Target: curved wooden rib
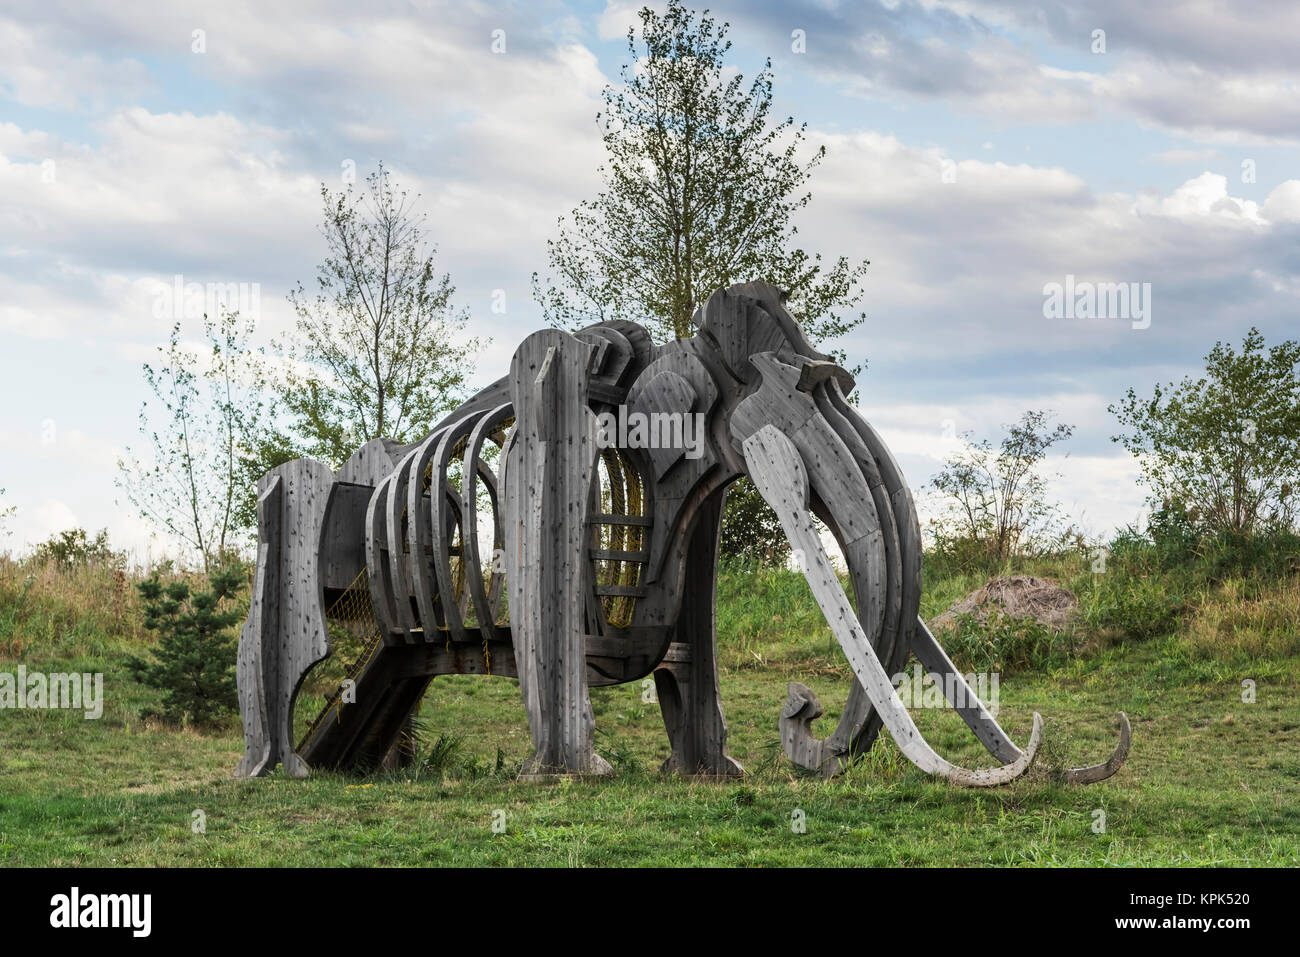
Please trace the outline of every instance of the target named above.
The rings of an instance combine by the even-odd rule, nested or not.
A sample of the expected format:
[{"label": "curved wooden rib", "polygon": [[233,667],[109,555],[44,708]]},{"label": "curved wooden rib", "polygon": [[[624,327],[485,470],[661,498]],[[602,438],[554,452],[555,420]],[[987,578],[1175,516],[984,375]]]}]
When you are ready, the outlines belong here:
[{"label": "curved wooden rib", "polygon": [[[462,563],[466,570],[467,590],[472,599],[480,631],[485,639],[496,640],[500,634],[495,622],[496,607],[499,602],[501,576],[495,550],[504,548],[504,529],[499,501],[496,476],[479,456],[486,438],[498,431],[503,423],[513,415],[513,404],[505,403],[491,410],[478,420],[467,440],[463,459],[461,508],[464,524],[462,531]],[[487,487],[493,510],[494,544],[491,585],[495,586],[496,597],[495,602],[484,584],[481,569],[481,559],[477,531],[477,480],[481,475]]]},{"label": "curved wooden rib", "polygon": [[1030,768],[1042,739],[1042,717],[1035,713],[1029,745],[1017,761],[1001,767],[974,771],[955,766],[940,757],[924,740],[894,688],[841,587],[808,510],[809,480],[807,469],[794,443],[770,424],[759,429],[744,442],[743,449],[749,473],[760,493],[779,516],[791,544],[804,551],[803,571],[816,598],[872,704],[903,753],[921,770],[944,777],[954,784],[975,787],[996,786],[1014,780]]},{"label": "curved wooden rib", "polygon": [[[407,562],[410,572],[411,588],[426,638],[444,624],[445,610],[437,600],[438,586],[436,571],[438,554],[432,530],[436,507],[441,498],[433,491],[442,487],[442,481],[436,460],[443,439],[468,416],[448,425],[441,426],[429,434],[418,447],[416,455],[404,462],[407,527],[406,535],[409,543]],[[427,493],[425,483],[426,473],[430,475]]]},{"label": "curved wooden rib", "polygon": [[407,489],[411,462],[421,453],[418,445],[404,457],[389,480],[386,501],[386,521],[389,573],[394,599],[394,621],[398,629],[409,635],[420,626],[410,605],[414,590],[411,577],[411,561],[407,558],[408,540]]},{"label": "curved wooden rib", "polygon": [[430,546],[429,524],[433,495],[425,492],[424,477],[438,447],[439,437],[446,434],[447,427],[433,430],[418,446],[415,455],[405,460],[402,467],[406,470],[405,483],[405,497],[408,547],[407,558],[413,595],[420,613],[420,619],[426,636],[435,631],[441,622],[434,598],[436,583],[432,560],[428,550]]},{"label": "curved wooden rib", "polygon": [[[431,460],[432,472],[431,489],[442,488],[444,495],[430,495],[430,520],[422,523],[422,535],[429,535],[430,558],[437,587],[437,602],[451,641],[464,641],[466,637],[461,606],[459,602],[450,565],[450,550],[453,528],[460,523],[462,546],[466,538],[460,494],[447,480],[446,471],[455,445],[472,430],[483,414],[476,413],[454,422],[441,436]],[[467,484],[474,472],[462,476],[462,485]],[[462,570],[464,566],[464,556],[462,547]]]},{"label": "curved wooden rib", "polygon": [[387,635],[397,630],[396,601],[391,579],[391,567],[387,553],[387,501],[393,474],[382,480],[372,495],[367,507],[366,530],[366,555],[368,578],[375,612]]}]

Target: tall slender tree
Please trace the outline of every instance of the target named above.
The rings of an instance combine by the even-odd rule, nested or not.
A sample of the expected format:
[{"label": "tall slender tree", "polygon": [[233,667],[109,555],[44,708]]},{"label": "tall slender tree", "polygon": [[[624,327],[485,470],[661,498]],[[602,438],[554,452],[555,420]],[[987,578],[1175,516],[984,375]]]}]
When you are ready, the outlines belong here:
[{"label": "tall slender tree", "polygon": [[158,347],[161,362],[142,366],[151,395],[140,407],[139,429],[149,448],[142,456],[129,447],[119,461],[118,485],[140,515],[172,538],[208,567],[239,548],[238,534],[245,526],[239,510],[244,480],[240,466],[251,437],[260,431],[266,410],[263,397],[263,365],[261,355],[249,345],[254,323],[233,312],[223,311],[215,318],[204,316],[205,349],[199,352],[183,343],[180,322],[174,323],[166,345]]},{"label": "tall slender tree", "polygon": [[481,341],[463,336],[469,313],[451,307],[455,289],[448,274],[437,275],[434,263],[436,249],[424,239],[424,215],[416,213],[414,199],[392,182],[391,174],[381,163],[360,188],[352,186],[336,194],[321,185],[327,255],[318,270],[315,294],[310,295],[300,283],[289,296],[298,318],[295,331],[281,343],[287,362],[277,392],[292,425],[286,432],[270,432],[262,438],[260,464],[271,465],[297,452],[339,466],[361,443],[383,435],[404,443],[418,438],[462,399]]},{"label": "tall slender tree", "polygon": [[[598,117],[607,159],[601,169],[604,189],[558,221],[558,236],[548,242],[548,275],[533,274],[533,294],[551,324],[569,328],[616,317],[644,322],[660,340],[693,335],[693,313],[716,288],[760,278],[787,290],[790,307],[812,339],[848,366],[847,356],[833,343],[866,319],[858,309],[867,262],[853,263],[843,256],[830,262],[797,246],[796,216],[811,202],[808,180],[825,155],[824,146],[807,153],[806,125],[772,117],[773,73],[770,58],[749,83],[729,66],[728,25],[671,0],[663,15],[644,7],[627,35],[628,62],[622,66],[619,85],[607,85]],[[723,554],[779,562],[789,552],[780,524],[751,485],[742,479],[729,492]]]},{"label": "tall slender tree", "polygon": [[764,278],[789,292],[791,308],[815,340],[835,340],[866,318],[850,314],[864,296],[859,284],[869,263],[852,264],[845,256],[829,262],[796,246],[796,214],[810,203],[809,178],[826,153],[822,146],[806,157],[806,124],[772,118],[773,75],[770,58],[750,83],[728,69],[728,26],[672,0],[663,16],[646,7],[639,12],[640,29],[628,29],[628,62],[621,68],[621,85],[607,85],[598,119],[606,153],[602,191],[559,220],[559,236],[548,242],[549,276],[534,275],[534,296],[553,325],[571,327],[615,317],[647,322],[662,339],[693,335],[692,314],[714,289],[736,282]]}]

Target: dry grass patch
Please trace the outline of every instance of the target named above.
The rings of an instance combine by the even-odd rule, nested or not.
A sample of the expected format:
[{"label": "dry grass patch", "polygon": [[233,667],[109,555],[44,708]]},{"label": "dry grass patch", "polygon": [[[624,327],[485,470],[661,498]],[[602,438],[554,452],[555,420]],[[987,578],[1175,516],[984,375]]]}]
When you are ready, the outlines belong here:
[{"label": "dry grass patch", "polygon": [[1200,604],[1188,625],[1186,640],[1199,658],[1221,658],[1233,652],[1253,658],[1290,656],[1300,652],[1300,580],[1293,580],[1257,597],[1248,597],[1254,590],[1241,578],[1225,581],[1216,596]]}]

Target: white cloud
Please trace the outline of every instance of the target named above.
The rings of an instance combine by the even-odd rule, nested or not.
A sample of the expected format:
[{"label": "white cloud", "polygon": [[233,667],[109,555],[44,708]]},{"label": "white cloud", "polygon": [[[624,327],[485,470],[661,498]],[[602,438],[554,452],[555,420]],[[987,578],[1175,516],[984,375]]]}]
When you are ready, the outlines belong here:
[{"label": "white cloud", "polygon": [[1290,179],[1280,184],[1272,190],[1262,206],[1262,211],[1265,218],[1271,222],[1280,223],[1300,223],[1300,180]]},{"label": "white cloud", "polygon": [[1181,185],[1169,196],[1156,199],[1147,196],[1139,197],[1134,210],[1141,215],[1156,214],[1183,220],[1213,217],[1221,222],[1255,226],[1266,225],[1260,213],[1259,205],[1253,201],[1230,196],[1227,189],[1227,177],[1207,171]]},{"label": "white cloud", "polygon": [[16,102],[25,106],[60,109],[78,109],[89,103],[100,104],[110,97],[138,95],[151,89],[153,85],[145,65],[138,60],[129,58],[110,60],[90,52],[81,52],[54,41],[50,31],[29,28],[13,19],[0,18],[0,89]]},{"label": "white cloud", "polygon": [[[810,247],[872,260],[866,284],[868,325],[848,342],[851,354],[871,357],[873,374],[908,363],[936,364],[979,357],[1024,358],[1054,355],[1062,361],[1096,362],[1122,348],[1140,362],[1156,347],[1167,351],[1180,342],[1211,342],[1224,323],[1220,308],[1247,310],[1276,324],[1296,303],[1278,297],[1271,279],[1252,283],[1243,262],[1270,278],[1295,273],[1280,231],[1297,213],[1297,194],[1291,185],[1279,186],[1262,204],[1229,191],[1228,178],[1208,171],[1165,193],[1095,193],[1082,178],[1065,170],[955,157],[955,183],[942,180],[944,152],[872,133],[829,135],[813,130],[813,144],[826,143],[829,153],[817,175],[814,199],[801,222],[800,239]],[[1041,311],[1044,285],[1072,274],[1082,280],[1152,283],[1160,331],[1142,340],[1123,322],[1046,322]]]},{"label": "white cloud", "polygon": [[607,0],[605,8],[601,13],[597,23],[597,37],[603,41],[617,41],[625,38],[629,28],[639,24],[638,10],[647,5],[662,15],[667,6],[663,3],[648,3],[643,0]]},{"label": "white cloud", "polygon": [[[1142,4],[1104,2],[1028,5],[991,0],[927,1],[887,10],[875,4],[807,4],[793,10],[786,3],[758,2],[729,6],[726,16],[750,37],[767,39],[795,18],[809,30],[808,69],[858,95],[875,98],[893,107],[912,102],[939,102],[997,123],[1056,125],[1108,119],[1117,114],[1211,142],[1245,144],[1300,144],[1300,70],[1293,50],[1300,20],[1298,11],[1186,0],[1152,16]],[[1106,52],[1092,53],[1092,33],[1098,27],[1106,31]]]},{"label": "white cloud", "polygon": [[[471,332],[495,339],[480,360],[480,383],[504,373],[517,342],[539,324],[527,283],[561,214],[596,191],[602,151],[594,116],[605,79],[584,30],[617,45],[641,4],[611,0],[595,19],[523,7],[416,3],[381,14],[344,0],[323,4],[159,4],[136,0],[91,7],[54,0],[16,0],[0,13],[0,96],[54,112],[0,125],[0,328],[50,345],[91,342],[109,361],[139,365],[171,324],[151,316],[155,288],[176,273],[198,282],[259,282],[267,334],[292,321],[283,293],[295,279],[309,283],[321,252],[319,183],[336,185],[345,158],[363,174],[384,156],[400,183],[423,196],[429,234],[472,316]],[[1300,217],[1300,180],[1287,180],[1263,198],[1210,169],[1216,149],[1139,150],[1169,163],[1203,162],[1207,172],[1153,192],[1132,183],[1101,188],[1077,169],[972,159],[1004,138],[987,124],[1093,122],[1119,114],[1216,142],[1289,142],[1300,127],[1293,63],[1280,56],[1273,27],[1215,9],[1187,8],[1185,22],[1145,28],[1118,6],[1090,8],[1106,13],[1111,54],[1062,66],[1044,61],[1037,42],[1082,43],[1074,15],[1051,6],[1041,19],[996,4],[927,2],[918,7],[750,6],[716,13],[781,55],[794,25],[808,30],[809,48],[797,68],[897,106],[934,101],[946,107],[934,138],[864,129],[810,130],[811,143],[830,151],[812,183],[815,199],[800,221],[800,240],[811,250],[869,259],[865,328],[850,338],[850,353],[871,360],[859,391],[916,485],[928,480],[942,456],[944,422],[985,435],[1029,407],[1052,407],[1078,426],[1068,488],[1098,521],[1129,521],[1138,501],[1123,456],[1108,456],[1106,401],[1122,386],[1180,374],[1214,341],[1249,323],[1285,330],[1300,294],[1292,250]],[[120,430],[75,448],[87,471],[70,480],[68,463],[21,443],[11,451],[22,467],[10,493],[32,520],[112,526],[142,544],[148,539],[112,501],[110,449],[133,438],[138,396],[89,397],[121,403]],[[1138,334],[1125,323],[1050,323],[1041,316],[1042,286],[1067,274],[1084,279],[1152,282],[1157,306],[1151,330]],[[950,113],[982,118],[952,134],[941,125]],[[190,31],[207,30],[207,53],[190,54]],[[509,53],[491,54],[491,30],[506,30]],[[507,292],[507,314],[488,311],[493,289]]]}]

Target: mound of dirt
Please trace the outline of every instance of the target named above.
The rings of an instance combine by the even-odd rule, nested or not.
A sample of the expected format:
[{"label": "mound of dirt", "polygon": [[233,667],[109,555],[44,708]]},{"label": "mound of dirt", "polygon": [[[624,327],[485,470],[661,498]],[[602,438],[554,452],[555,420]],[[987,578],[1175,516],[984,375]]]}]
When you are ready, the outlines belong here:
[{"label": "mound of dirt", "polygon": [[954,603],[945,612],[928,622],[932,632],[955,627],[958,615],[971,614],[981,623],[986,623],[993,611],[1015,618],[1030,618],[1058,630],[1063,629],[1071,614],[1078,608],[1078,599],[1074,594],[1049,580],[1026,575],[993,578],[986,585]]}]

